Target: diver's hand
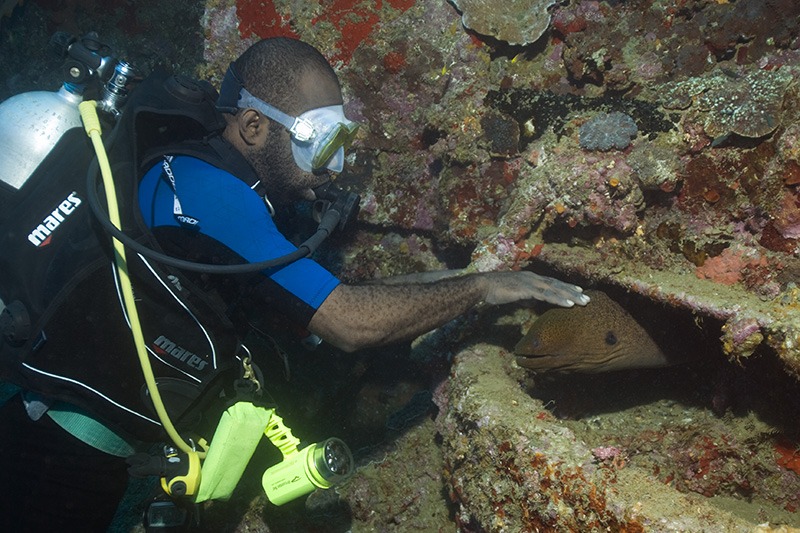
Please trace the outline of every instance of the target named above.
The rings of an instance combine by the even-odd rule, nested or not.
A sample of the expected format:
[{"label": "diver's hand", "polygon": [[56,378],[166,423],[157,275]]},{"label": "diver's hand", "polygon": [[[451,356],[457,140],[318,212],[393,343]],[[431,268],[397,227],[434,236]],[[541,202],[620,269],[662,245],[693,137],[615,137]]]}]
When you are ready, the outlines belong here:
[{"label": "diver's hand", "polygon": [[543,301],[564,307],[571,307],[576,304],[583,306],[589,302],[589,297],[582,293],[582,288],[550,277],[542,276],[526,271],[513,272],[493,272],[484,274],[487,285],[485,302],[494,305],[516,302],[521,300],[532,299]]}]

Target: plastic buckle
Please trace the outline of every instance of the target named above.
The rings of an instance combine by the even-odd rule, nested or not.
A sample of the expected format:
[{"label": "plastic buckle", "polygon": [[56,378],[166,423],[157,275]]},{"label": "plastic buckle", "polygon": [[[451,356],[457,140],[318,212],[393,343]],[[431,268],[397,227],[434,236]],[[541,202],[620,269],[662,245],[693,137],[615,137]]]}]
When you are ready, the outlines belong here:
[{"label": "plastic buckle", "polygon": [[306,142],[312,139],[315,135],[315,129],[312,123],[306,119],[297,117],[289,130],[293,137],[300,142]]}]

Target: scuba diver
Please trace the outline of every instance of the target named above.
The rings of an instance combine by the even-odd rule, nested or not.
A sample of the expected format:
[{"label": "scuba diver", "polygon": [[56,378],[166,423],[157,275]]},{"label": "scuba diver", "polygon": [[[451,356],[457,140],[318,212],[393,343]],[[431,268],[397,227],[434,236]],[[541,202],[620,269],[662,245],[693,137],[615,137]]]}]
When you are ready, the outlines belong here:
[{"label": "scuba diver", "polygon": [[[260,371],[241,340],[248,329],[246,317],[276,310],[329,344],[348,352],[409,340],[440,326],[482,302],[494,306],[533,298],[566,307],[589,302],[579,287],[524,271],[469,274],[431,273],[423,283],[398,277],[367,284],[345,284],[308,256],[322,238],[356,218],[359,198],[332,185],[331,174],[342,171],[346,151],[359,128],[344,116],[342,92],[335,72],[318,49],[296,39],[272,38],[255,43],[231,64],[217,95],[208,85],[174,77],[151,75],[132,91],[105,146],[110,163],[104,166],[100,148],[79,128],[69,129],[28,180],[13,184],[1,204],[0,297],[3,301],[0,379],[19,387],[0,409],[0,523],[9,531],[104,531],[111,521],[131,475],[158,476],[167,496],[198,501],[228,498],[253,450],[242,451],[243,434],[266,435],[285,454],[283,463],[264,472],[264,489],[276,505],[328,484],[353,459],[337,439],[302,449],[265,399]],[[321,231],[298,247],[284,237],[273,222],[274,206],[290,206],[301,200],[316,202]],[[305,486],[293,490],[283,476],[286,469],[299,472]],[[259,413],[252,424],[233,410],[242,405]],[[165,527],[155,508],[147,530]],[[87,179],[78,183],[59,177],[79,170]],[[146,451],[160,442],[167,442],[160,454]],[[166,103],[177,96],[190,110]],[[209,447],[198,435],[212,436]],[[119,66],[113,78],[127,75]]]}]

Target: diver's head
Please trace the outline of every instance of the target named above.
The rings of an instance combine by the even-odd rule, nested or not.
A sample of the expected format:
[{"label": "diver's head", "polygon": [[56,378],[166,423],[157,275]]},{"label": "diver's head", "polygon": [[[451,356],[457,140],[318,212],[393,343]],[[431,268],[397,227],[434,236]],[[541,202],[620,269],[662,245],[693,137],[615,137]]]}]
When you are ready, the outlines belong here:
[{"label": "diver's head", "polygon": [[279,203],[288,203],[303,199],[314,199],[313,188],[327,181],[329,171],[341,171],[344,160],[344,152],[352,141],[358,126],[345,118],[342,109],[343,100],[337,76],[323,55],[312,46],[299,40],[284,38],[270,38],[254,44],[230,67],[221,88],[218,106],[227,113],[228,124],[224,136],[239,149],[252,165],[273,200]]}]

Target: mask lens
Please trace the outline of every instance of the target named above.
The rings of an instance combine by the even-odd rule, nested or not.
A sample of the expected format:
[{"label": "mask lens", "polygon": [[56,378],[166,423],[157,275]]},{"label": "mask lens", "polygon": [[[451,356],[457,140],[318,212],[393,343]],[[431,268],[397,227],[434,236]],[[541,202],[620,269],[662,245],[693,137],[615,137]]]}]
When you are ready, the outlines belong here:
[{"label": "mask lens", "polygon": [[316,170],[324,166],[336,153],[341,148],[346,151],[355,139],[360,125],[356,123],[339,123],[326,134],[319,144],[315,152],[311,162],[312,168]]}]

